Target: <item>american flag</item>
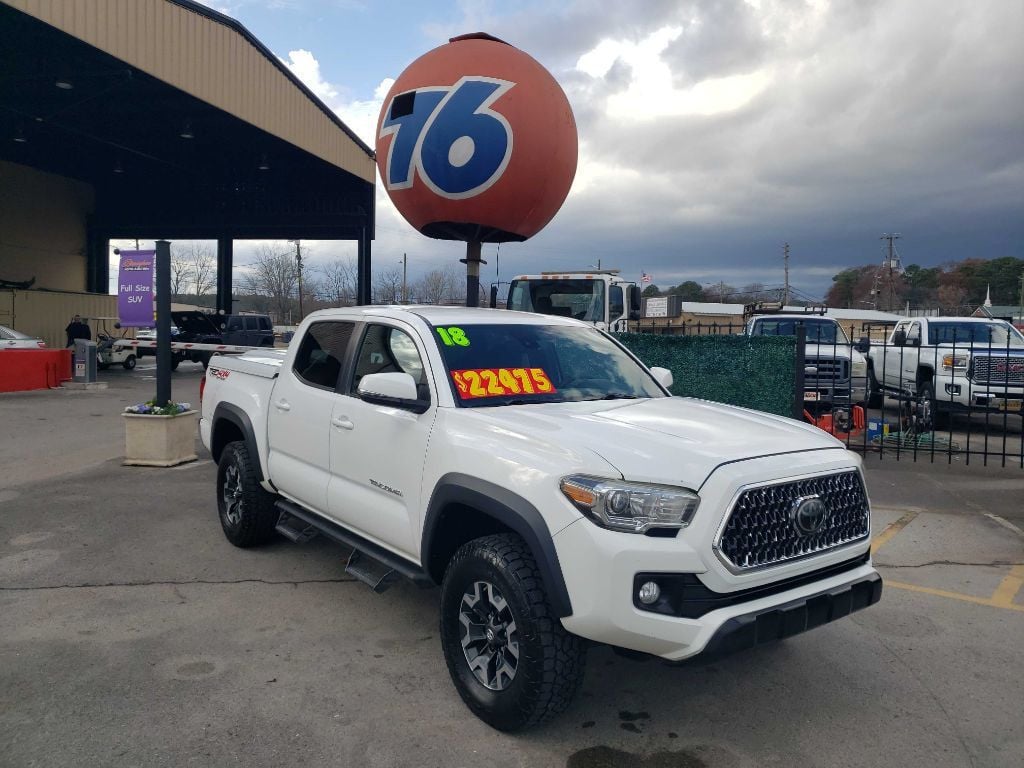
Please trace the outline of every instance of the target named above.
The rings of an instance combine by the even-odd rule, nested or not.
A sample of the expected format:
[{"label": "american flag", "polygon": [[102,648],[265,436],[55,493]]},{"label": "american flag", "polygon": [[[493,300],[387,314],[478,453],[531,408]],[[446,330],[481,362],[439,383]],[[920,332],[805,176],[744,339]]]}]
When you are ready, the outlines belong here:
[{"label": "american flag", "polygon": [[646,284],[652,282],[652,276],[647,274],[646,272],[642,272],[641,278],[641,282]]}]

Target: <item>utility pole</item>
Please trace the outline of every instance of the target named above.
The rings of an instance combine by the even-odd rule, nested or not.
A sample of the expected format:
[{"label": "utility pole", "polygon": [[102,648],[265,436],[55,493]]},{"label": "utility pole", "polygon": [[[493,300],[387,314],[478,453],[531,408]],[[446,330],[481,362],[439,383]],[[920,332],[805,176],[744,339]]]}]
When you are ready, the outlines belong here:
[{"label": "utility pole", "polygon": [[789,274],[789,263],[790,247],[787,241],[784,245],[784,273],[785,275],[783,301],[782,302],[784,308],[789,302],[790,289]]},{"label": "utility pole", "polygon": [[408,303],[407,283],[407,254],[403,252],[403,272],[402,295],[402,303],[403,305]]},{"label": "utility pole", "polygon": [[303,307],[303,288],[302,275],[303,271],[301,251],[301,241],[298,239],[289,241],[294,243],[296,248],[296,257],[298,288],[298,297],[299,323],[301,323],[304,316]]},{"label": "utility pole", "polygon": [[1024,324],[1024,273],[1023,271],[1020,279],[1021,285],[1019,296],[1019,305],[1020,307],[1018,319],[1020,323]]}]

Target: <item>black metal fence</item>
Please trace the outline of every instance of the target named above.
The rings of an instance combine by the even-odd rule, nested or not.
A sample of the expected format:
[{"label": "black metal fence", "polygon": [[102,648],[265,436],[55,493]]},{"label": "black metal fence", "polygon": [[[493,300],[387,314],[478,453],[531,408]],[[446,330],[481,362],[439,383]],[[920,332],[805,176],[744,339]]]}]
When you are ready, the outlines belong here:
[{"label": "black metal fence", "polygon": [[[783,384],[778,377],[759,379],[753,386],[787,386],[792,416],[817,425],[867,457],[991,464],[1024,467],[1024,341],[1008,325],[945,318],[924,324],[910,320],[895,327],[843,328],[837,333],[835,323],[765,323],[762,334],[775,330],[793,341],[796,363],[788,380]],[[641,333],[678,336],[741,336],[746,326],[735,323],[682,323],[671,326],[642,320],[638,328]],[[719,389],[719,401],[750,406],[749,394],[741,401],[729,390]],[[719,356],[741,353],[725,344],[706,349],[706,353]],[[699,374],[699,369],[687,366],[673,371],[678,381]],[[749,355],[737,361],[736,370],[750,370]],[[784,396],[777,392],[767,399],[777,402]]]},{"label": "black metal fence", "polygon": [[854,342],[848,348],[864,357],[863,429],[855,423],[852,430],[838,429],[834,418],[830,430],[853,450],[902,458],[936,460],[990,463],[1024,468],[1024,343],[1008,327],[948,319],[929,323],[930,338],[923,338],[920,325],[909,334],[899,328],[883,340],[861,345],[862,353]]}]

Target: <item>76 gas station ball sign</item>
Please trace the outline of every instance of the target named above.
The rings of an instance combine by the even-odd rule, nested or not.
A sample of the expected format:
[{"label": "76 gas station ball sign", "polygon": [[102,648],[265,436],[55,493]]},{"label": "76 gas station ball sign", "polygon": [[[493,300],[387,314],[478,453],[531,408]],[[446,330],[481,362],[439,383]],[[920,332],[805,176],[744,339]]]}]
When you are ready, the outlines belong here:
[{"label": "76 gas station ball sign", "polygon": [[446,239],[490,241],[525,240],[546,226],[565,200],[575,175],[578,148],[575,122],[565,94],[550,74],[530,56],[512,46],[485,35],[469,35],[449,42],[414,61],[398,78],[384,101],[377,132],[377,163],[386,190],[401,214],[424,235]]}]

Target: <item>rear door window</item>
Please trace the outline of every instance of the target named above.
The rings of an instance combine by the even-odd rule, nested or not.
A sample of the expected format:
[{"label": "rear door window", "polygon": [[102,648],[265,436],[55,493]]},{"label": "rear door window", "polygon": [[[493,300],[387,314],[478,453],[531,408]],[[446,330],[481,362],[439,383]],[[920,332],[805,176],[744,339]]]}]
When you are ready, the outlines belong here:
[{"label": "rear door window", "polygon": [[353,333],[354,323],[343,321],[327,321],[312,324],[303,338],[292,367],[294,373],[304,384],[333,391],[336,387],[345,362],[347,350]]}]

